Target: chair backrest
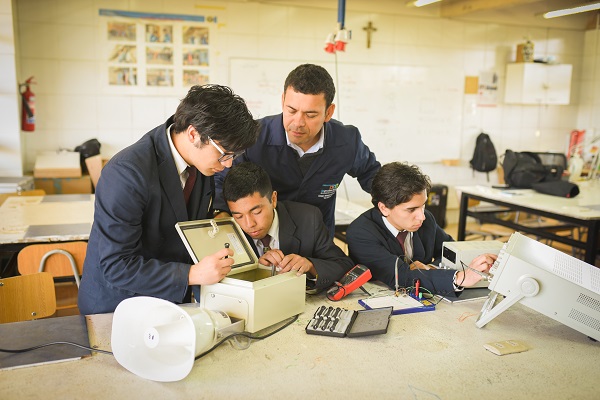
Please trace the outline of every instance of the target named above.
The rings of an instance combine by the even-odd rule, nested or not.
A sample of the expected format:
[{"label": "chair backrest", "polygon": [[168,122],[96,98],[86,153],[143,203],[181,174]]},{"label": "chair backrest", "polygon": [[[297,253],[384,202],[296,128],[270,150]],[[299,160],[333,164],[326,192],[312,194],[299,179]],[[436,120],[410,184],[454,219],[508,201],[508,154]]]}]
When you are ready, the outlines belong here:
[{"label": "chair backrest", "polygon": [[36,319],[51,316],[56,312],[56,302],[53,276],[47,272],[28,275],[24,275],[0,279],[0,323],[16,322]]},{"label": "chair backrest", "polygon": [[[46,244],[36,244],[27,246],[20,251],[17,259],[19,272],[22,275],[40,272],[40,263],[45,258],[43,270],[51,273],[53,277],[66,277],[73,276],[74,272],[70,260],[69,255],[73,258],[78,274],[81,276],[87,248],[87,242],[81,241],[75,242],[66,242]],[[62,252],[46,255],[50,252],[54,252],[58,250]]]}]

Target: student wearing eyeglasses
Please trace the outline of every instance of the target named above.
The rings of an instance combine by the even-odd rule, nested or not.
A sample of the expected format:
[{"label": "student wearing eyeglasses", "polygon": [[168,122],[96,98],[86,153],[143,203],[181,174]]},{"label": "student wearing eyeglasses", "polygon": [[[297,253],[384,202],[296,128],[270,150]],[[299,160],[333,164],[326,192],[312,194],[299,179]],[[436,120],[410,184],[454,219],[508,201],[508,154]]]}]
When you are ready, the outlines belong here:
[{"label": "student wearing eyeglasses", "polygon": [[122,300],[135,296],[151,296],[179,303],[191,301],[190,286],[217,283],[229,272],[233,263],[232,250],[223,248],[194,264],[175,228],[176,222],[209,218],[213,218],[214,174],[232,165],[233,160],[257,140],[258,127],[243,99],[233,93],[229,87],[215,85],[193,86],[174,113],[166,122],[147,133],[135,143],[116,154],[103,169],[96,189],[94,223],[90,234],[79,293],[79,309],[82,314],[113,312]]}]

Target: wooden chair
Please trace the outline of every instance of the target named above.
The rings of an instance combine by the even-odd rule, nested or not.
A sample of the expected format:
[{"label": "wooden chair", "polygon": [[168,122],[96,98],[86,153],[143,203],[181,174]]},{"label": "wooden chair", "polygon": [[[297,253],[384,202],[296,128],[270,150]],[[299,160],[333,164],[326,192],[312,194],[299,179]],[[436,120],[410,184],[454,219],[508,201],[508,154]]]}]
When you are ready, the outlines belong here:
[{"label": "wooden chair", "polygon": [[56,311],[56,301],[53,278],[51,274],[46,272],[32,274],[0,279],[0,323],[17,322],[30,320],[47,317],[53,315]]},{"label": "wooden chair", "polygon": [[[0,277],[7,277],[16,275],[16,267],[14,255],[14,251],[0,251]],[[20,196],[43,196],[46,194],[45,191],[40,189],[41,190],[32,190],[16,192],[4,193],[0,193],[0,207],[9,197]]]},{"label": "wooden chair", "polygon": [[46,271],[52,274],[55,279],[55,284],[57,316],[74,315],[79,314],[77,303],[78,290],[80,277],[82,273],[87,247],[87,242],[79,241],[74,242],[69,242],[46,244],[36,244],[25,247],[19,252],[17,261],[19,273],[23,275]]}]

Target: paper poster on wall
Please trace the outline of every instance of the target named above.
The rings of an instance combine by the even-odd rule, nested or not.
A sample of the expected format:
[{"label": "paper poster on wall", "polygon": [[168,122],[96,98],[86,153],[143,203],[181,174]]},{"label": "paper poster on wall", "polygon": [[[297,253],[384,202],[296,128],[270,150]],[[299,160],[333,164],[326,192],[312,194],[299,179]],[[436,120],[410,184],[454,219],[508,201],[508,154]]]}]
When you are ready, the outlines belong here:
[{"label": "paper poster on wall", "polygon": [[146,24],[145,28],[146,34],[146,42],[153,43],[172,43],[173,27],[172,25]]},{"label": "paper poster on wall", "polygon": [[141,89],[146,88],[161,88],[186,89],[195,84],[207,84],[210,79],[210,33],[212,28],[208,25],[217,23],[216,17],[207,17],[200,15],[159,14],[100,9],[99,14],[107,18],[105,27],[101,26],[102,34],[106,41],[106,68],[108,85],[116,87],[123,86],[136,86]]},{"label": "paper poster on wall", "polygon": [[203,85],[209,83],[209,78],[208,74],[202,72],[197,70],[191,70],[183,69],[183,86]]},{"label": "paper poster on wall", "polygon": [[108,40],[129,41],[136,41],[136,23],[114,22],[109,22],[107,32],[108,36]]},{"label": "paper poster on wall", "polygon": [[109,57],[109,61],[112,62],[128,64],[135,63],[137,62],[137,47],[134,45],[115,45]]},{"label": "paper poster on wall", "polygon": [[203,27],[189,26],[183,26],[183,44],[202,45],[209,45],[209,32],[208,28]]},{"label": "paper poster on wall", "polygon": [[492,71],[482,71],[479,76],[479,83],[478,98],[477,105],[485,107],[493,107],[497,106],[498,78],[497,74]]},{"label": "paper poster on wall", "polygon": [[109,67],[109,84],[113,85],[126,86],[133,86],[137,85],[137,68],[127,67]]},{"label": "paper poster on wall", "polygon": [[153,68],[148,68],[146,74],[146,82],[147,86],[153,86],[168,87],[173,86],[173,70],[168,68],[159,69]]}]

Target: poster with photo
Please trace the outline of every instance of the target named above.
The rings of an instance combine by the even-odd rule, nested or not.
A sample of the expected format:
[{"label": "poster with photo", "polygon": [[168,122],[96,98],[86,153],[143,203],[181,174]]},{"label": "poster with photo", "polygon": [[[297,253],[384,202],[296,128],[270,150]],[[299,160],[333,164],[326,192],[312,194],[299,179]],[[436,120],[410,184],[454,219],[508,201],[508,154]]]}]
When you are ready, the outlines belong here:
[{"label": "poster with photo", "polygon": [[148,64],[173,65],[173,48],[169,46],[146,46],[146,63]]},{"label": "poster with photo", "polygon": [[209,77],[208,73],[196,70],[191,70],[183,69],[183,87],[187,87],[195,85],[203,85],[209,83]]},{"label": "poster with photo", "polygon": [[148,68],[146,72],[146,82],[147,86],[172,87],[173,85],[173,70],[168,68]]},{"label": "poster with photo", "polygon": [[108,58],[109,62],[124,63],[128,64],[137,62],[137,47],[134,45],[115,45],[110,54]]},{"label": "poster with photo", "polygon": [[183,33],[182,35],[184,44],[199,45],[209,45],[209,29],[205,27],[189,26],[183,26]]},{"label": "poster with photo", "polygon": [[173,42],[173,25],[149,24],[145,24],[145,38],[146,42],[151,43],[169,43],[169,44]]},{"label": "poster with photo", "polygon": [[133,67],[109,67],[109,85],[126,86],[133,86],[137,85],[137,68]]},{"label": "poster with photo", "polygon": [[109,22],[107,30],[108,40],[132,41],[136,41],[136,23],[118,22]]},{"label": "poster with photo", "polygon": [[112,87],[111,91],[133,92],[123,87],[137,86],[135,93],[144,93],[145,88],[153,88],[152,93],[158,92],[173,93],[181,88],[209,83],[210,73],[210,40],[211,24],[216,23],[216,19],[194,15],[190,16],[165,14],[140,13],[118,10],[101,10],[99,15],[108,16],[99,33],[104,43],[103,52],[106,64],[103,81],[108,83],[107,87]]},{"label": "poster with photo", "polygon": [[184,48],[183,51],[183,66],[209,66],[209,60],[208,49],[203,49],[205,48],[200,49]]}]

